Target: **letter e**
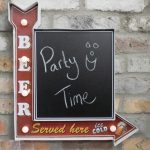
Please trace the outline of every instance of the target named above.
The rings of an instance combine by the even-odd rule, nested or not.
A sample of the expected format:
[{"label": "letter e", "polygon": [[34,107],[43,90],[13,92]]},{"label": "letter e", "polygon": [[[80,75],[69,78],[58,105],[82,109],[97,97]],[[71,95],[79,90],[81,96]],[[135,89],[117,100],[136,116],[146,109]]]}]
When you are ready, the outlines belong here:
[{"label": "letter e", "polygon": [[30,93],[30,89],[28,89],[28,86],[30,82],[28,81],[30,80],[21,80],[17,82],[19,83],[19,89],[18,93],[23,94],[23,91],[27,91],[27,95],[28,94]]},{"label": "letter e", "polygon": [[[30,66],[28,66],[28,62],[31,60],[27,57],[23,56],[22,58],[18,58],[19,62],[19,67],[18,71],[29,71],[30,70]],[[26,58],[26,61],[23,62],[23,60],[22,62],[23,58]]]}]

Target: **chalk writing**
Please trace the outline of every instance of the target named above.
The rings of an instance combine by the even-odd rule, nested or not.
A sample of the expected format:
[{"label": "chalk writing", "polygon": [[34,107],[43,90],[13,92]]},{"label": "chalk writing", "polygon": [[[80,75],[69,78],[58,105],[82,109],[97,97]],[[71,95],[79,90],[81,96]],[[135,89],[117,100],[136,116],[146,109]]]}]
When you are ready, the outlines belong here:
[{"label": "chalk writing", "polygon": [[[40,54],[42,57],[43,62],[44,66],[45,73],[47,73],[48,68],[51,72],[53,72],[58,71],[64,68],[71,69],[71,68],[73,65],[77,68],[76,69],[75,75],[74,73],[75,72],[71,73],[74,74],[74,75],[70,75],[69,74],[67,71],[66,76],[69,80],[76,80],[78,78],[79,74],[79,67],[75,57],[70,58],[66,59],[66,57],[64,51],[61,51],[62,55],[62,59],[61,59],[56,63],[49,64],[51,63],[51,62],[54,57],[55,53],[53,48],[49,46],[46,46],[41,49]],[[48,52],[51,52],[51,56],[50,58],[46,60],[44,56],[44,51],[46,51],[45,54],[47,55]],[[48,65],[50,64],[50,66]],[[49,69],[48,67],[49,66]]]},{"label": "chalk writing", "polygon": [[[86,53],[85,61],[85,65],[88,71],[94,71],[96,67],[97,59],[94,55],[94,51],[92,51],[94,50],[90,51],[90,55],[87,55]],[[91,42],[86,42],[85,46],[88,50],[88,48],[92,48],[96,49],[99,48],[99,44],[97,43],[93,43],[92,47],[90,43]]]},{"label": "chalk writing", "polygon": [[[61,70],[65,68],[71,70],[74,65],[76,69],[76,71],[74,71],[66,72],[66,78],[69,80],[77,80],[79,76],[80,72],[79,66],[77,61],[76,57],[69,57],[67,58],[64,51],[62,50],[61,52],[62,58],[57,61],[58,62],[52,63],[52,61],[55,56],[55,49],[50,46],[46,46],[41,49],[40,54],[42,58],[43,61],[44,71],[46,74],[50,70],[53,74],[56,70],[57,71]],[[74,107],[78,104],[82,105],[86,104],[90,104],[89,105],[94,103],[96,99],[96,97],[93,99],[88,101],[88,92],[85,91],[84,93],[80,94],[79,93],[71,97],[69,94],[69,91],[67,94],[68,89],[72,86],[70,85],[64,87],[56,93],[54,94],[55,96],[61,93],[62,93],[64,98],[64,103],[67,110],[70,107]],[[90,71],[90,72],[95,70],[97,61],[97,57],[94,56],[95,54],[93,50],[87,53],[90,53],[85,55],[85,66],[88,71]],[[93,43],[92,47],[91,44],[89,42],[86,42],[85,47],[87,48],[91,48],[91,47],[95,49],[99,48],[99,44],[95,43]],[[47,58],[47,54],[50,54],[49,58]]]},{"label": "chalk writing", "polygon": [[96,98],[96,96],[94,99],[90,100],[88,98],[88,92],[84,92],[82,95],[80,94],[73,95],[72,97],[68,95],[70,94],[66,92],[68,91],[67,90],[71,87],[71,85],[67,85],[69,86],[66,86],[60,90],[56,93],[54,94],[57,95],[60,93],[63,93],[64,101],[66,109],[70,108],[68,107],[73,107],[77,105],[78,104],[82,105],[86,104],[90,104],[89,105],[95,102]]}]

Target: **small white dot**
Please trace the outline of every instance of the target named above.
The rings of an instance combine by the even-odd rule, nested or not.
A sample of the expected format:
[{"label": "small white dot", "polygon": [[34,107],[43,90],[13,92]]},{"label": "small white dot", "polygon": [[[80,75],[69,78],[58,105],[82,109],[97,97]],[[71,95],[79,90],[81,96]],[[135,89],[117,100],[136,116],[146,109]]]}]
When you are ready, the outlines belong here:
[{"label": "small white dot", "polygon": [[86,42],[85,46],[86,48],[90,48],[91,46],[89,42]]},{"label": "small white dot", "polygon": [[27,19],[21,19],[21,25],[23,26],[27,26],[28,23]]},{"label": "small white dot", "polygon": [[94,56],[94,51],[91,51],[90,54],[92,56]]},{"label": "small white dot", "polygon": [[29,127],[27,126],[23,126],[22,129],[23,134],[24,133],[28,133],[29,131]]},{"label": "small white dot", "polygon": [[23,90],[22,92],[22,96],[26,97],[28,95],[28,91],[27,90]]},{"label": "small white dot", "polygon": [[99,44],[98,43],[94,43],[93,46],[93,48],[97,49],[98,47],[99,49]]},{"label": "small white dot", "polygon": [[110,125],[110,130],[111,132],[115,132],[116,130],[116,126],[112,125],[111,127]]},{"label": "small white dot", "polygon": [[24,55],[21,59],[22,62],[24,63],[28,61],[28,58],[25,56]]}]

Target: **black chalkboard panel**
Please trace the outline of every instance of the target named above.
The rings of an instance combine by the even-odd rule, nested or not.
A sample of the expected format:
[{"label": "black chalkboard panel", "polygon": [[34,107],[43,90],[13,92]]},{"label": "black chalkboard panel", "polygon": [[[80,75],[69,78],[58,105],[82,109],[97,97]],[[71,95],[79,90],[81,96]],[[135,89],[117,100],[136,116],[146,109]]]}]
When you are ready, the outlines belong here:
[{"label": "black chalkboard panel", "polygon": [[35,86],[34,91],[34,111],[35,114],[34,119],[37,120],[45,121],[64,120],[109,120],[114,119],[114,30],[49,30],[45,30],[37,29],[34,31],[35,41],[34,66],[35,70],[34,79]]}]

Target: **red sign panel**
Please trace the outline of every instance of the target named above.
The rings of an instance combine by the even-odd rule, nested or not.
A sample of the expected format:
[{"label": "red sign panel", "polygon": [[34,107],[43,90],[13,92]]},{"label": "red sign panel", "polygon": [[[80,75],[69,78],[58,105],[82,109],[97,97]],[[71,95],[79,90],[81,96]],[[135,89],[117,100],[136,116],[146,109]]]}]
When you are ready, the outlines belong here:
[{"label": "red sign panel", "polygon": [[133,125],[121,117],[117,114],[115,114],[115,120],[85,121],[34,121],[34,113],[33,109],[34,101],[34,79],[33,72],[35,67],[33,63],[35,58],[33,54],[35,53],[33,37],[33,30],[38,26],[39,22],[38,23],[39,13],[38,4],[36,3],[26,10],[23,10],[13,4],[10,4],[9,16],[9,20],[13,26],[14,46],[13,54],[14,56],[14,96],[15,104],[14,102],[15,108],[14,112],[15,136],[15,140],[114,140],[115,146],[128,137],[135,133],[138,129]]}]

